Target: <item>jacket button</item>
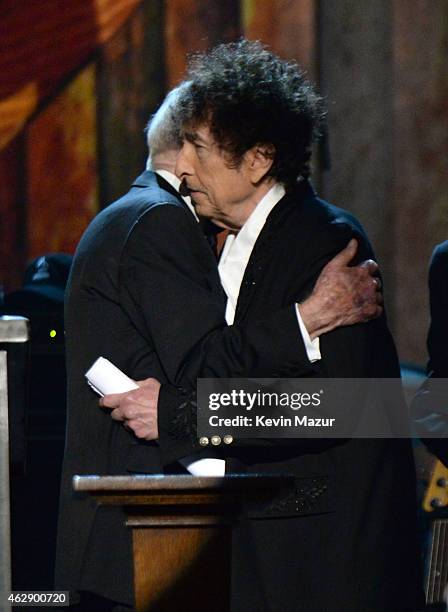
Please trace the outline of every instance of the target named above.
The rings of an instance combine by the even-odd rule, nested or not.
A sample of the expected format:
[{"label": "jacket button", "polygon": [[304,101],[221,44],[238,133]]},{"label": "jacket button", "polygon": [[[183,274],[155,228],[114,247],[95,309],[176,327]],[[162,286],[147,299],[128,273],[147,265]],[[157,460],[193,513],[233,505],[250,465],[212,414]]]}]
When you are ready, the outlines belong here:
[{"label": "jacket button", "polygon": [[231,444],[233,441],[233,436],[229,434],[228,434],[224,436],[223,439],[224,444]]},{"label": "jacket button", "polygon": [[216,446],[221,444],[221,437],[216,435],[213,435],[210,440],[212,445],[214,445]]},{"label": "jacket button", "polygon": [[199,439],[199,444],[202,446],[207,446],[209,443],[209,438],[204,436]]}]

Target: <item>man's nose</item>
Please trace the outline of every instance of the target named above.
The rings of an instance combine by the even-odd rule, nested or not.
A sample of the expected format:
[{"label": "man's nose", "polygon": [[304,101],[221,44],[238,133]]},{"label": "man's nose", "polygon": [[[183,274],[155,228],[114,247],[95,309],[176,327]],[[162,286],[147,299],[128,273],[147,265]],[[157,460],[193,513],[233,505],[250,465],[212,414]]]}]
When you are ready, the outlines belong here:
[{"label": "man's nose", "polygon": [[192,170],[191,165],[189,161],[188,150],[188,143],[183,143],[176,159],[175,172],[176,175],[181,181],[186,178],[192,174]]}]

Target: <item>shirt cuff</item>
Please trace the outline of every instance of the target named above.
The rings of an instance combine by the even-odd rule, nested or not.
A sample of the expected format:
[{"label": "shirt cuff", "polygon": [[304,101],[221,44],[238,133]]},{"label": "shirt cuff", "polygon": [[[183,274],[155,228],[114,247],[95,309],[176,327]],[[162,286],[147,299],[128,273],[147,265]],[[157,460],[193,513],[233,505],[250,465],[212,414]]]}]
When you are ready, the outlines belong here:
[{"label": "shirt cuff", "polygon": [[319,337],[317,337],[312,341],[310,337],[305,325],[303,321],[300,312],[299,307],[296,303],[295,309],[299,326],[305,347],[309,361],[312,363],[321,359],[320,346]]},{"label": "shirt cuff", "polygon": [[178,460],[188,471],[188,472],[194,476],[225,476],[225,460],[216,458],[206,458],[198,459],[194,456],[191,456]]}]

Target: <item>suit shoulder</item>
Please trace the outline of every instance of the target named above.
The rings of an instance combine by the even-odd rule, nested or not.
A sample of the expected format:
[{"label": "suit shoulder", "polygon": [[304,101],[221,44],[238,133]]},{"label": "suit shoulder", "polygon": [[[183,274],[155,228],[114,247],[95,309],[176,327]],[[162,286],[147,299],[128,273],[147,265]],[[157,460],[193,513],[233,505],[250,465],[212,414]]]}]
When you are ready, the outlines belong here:
[{"label": "suit shoulder", "polygon": [[358,242],[356,261],[375,257],[372,248],[363,227],[353,215],[344,209],[335,206],[316,196],[311,186],[306,183],[293,191],[287,193],[284,200],[277,205],[271,214],[271,219],[269,226],[278,236],[277,243],[285,242],[289,249],[295,248],[299,254],[305,252],[312,258],[320,257],[324,253],[336,253],[346,246],[351,238],[355,238]]},{"label": "suit shoulder", "polygon": [[157,184],[155,188],[138,185],[134,185],[125,195],[108,206],[97,214],[85,231],[78,245],[75,256],[78,264],[81,260],[85,266],[94,258],[101,261],[105,258],[116,260],[121,256],[122,251],[134,229],[140,226],[143,219],[147,220],[153,216],[153,222],[154,226],[166,228],[164,234],[168,232],[168,227],[175,225],[180,226],[186,230],[188,223],[194,224],[195,220],[193,216],[183,203],[170,193],[159,188]]},{"label": "suit shoulder", "polygon": [[336,206],[316,196],[310,187],[306,192],[305,197],[297,199],[293,207],[295,220],[292,224],[291,230],[295,231],[300,228],[304,237],[311,236],[321,244],[330,241],[347,241],[354,236],[365,247],[364,251],[371,251],[371,247],[365,231],[361,224],[355,216],[346,210]]},{"label": "suit shoulder", "polygon": [[168,206],[177,208],[181,210],[186,210],[184,205],[173,194],[158,187],[138,187],[132,187],[127,194],[105,208],[98,216],[100,220],[116,217],[120,217],[137,218],[161,206]]},{"label": "suit shoulder", "polygon": [[308,202],[308,208],[309,214],[319,225],[326,225],[330,227],[337,227],[340,225],[344,225],[350,228],[356,234],[366,237],[365,231],[358,219],[353,214],[346,210],[336,206],[316,196],[313,200]]},{"label": "suit shoulder", "polygon": [[445,305],[448,298],[448,240],[435,247],[430,260],[429,271],[429,276],[428,280],[429,284],[431,304],[434,304],[437,299],[443,297]]},{"label": "suit shoulder", "polygon": [[140,250],[171,254],[174,250],[179,253],[192,252],[199,252],[203,254],[204,249],[208,254],[212,253],[199,224],[191,212],[184,206],[169,202],[162,202],[141,211],[141,213],[129,227],[123,246],[123,255],[127,256]]},{"label": "suit shoulder", "polygon": [[190,214],[183,204],[174,196],[170,193],[158,188],[153,189],[137,187],[133,187],[128,193],[109,205],[97,214],[90,224],[86,231],[84,236],[88,239],[93,235],[114,233],[118,234],[122,233],[127,234],[132,227],[136,223],[145,215],[157,210],[157,216],[159,216],[163,207],[167,210],[166,214],[171,216],[171,210],[176,209],[180,215],[186,215]]},{"label": "suit shoulder", "polygon": [[126,242],[134,238],[137,234],[142,237],[146,236],[150,237],[153,243],[166,241],[168,236],[177,243],[184,241],[197,240],[200,236],[202,240],[204,238],[199,225],[192,213],[185,207],[179,203],[171,202],[159,202],[150,207],[143,209],[129,228],[126,239]]},{"label": "suit shoulder", "polygon": [[332,235],[337,235],[347,243],[351,238],[355,238],[358,243],[358,248],[356,257],[356,261],[367,259],[376,259],[373,249],[367,234],[359,220],[352,214],[352,213],[318,198],[316,203],[324,208],[329,219],[329,228]]},{"label": "suit shoulder", "polygon": [[444,266],[448,264],[448,240],[437,245],[434,249],[431,257],[430,264],[431,267],[440,265],[444,265]]}]

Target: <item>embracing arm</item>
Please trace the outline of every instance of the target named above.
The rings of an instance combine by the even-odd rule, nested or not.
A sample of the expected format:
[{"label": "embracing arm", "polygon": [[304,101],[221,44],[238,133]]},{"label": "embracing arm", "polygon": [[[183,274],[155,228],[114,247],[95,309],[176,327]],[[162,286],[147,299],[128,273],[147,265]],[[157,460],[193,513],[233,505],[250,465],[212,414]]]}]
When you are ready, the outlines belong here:
[{"label": "embracing arm", "polygon": [[[361,324],[379,312],[375,309],[370,312],[370,316],[356,316],[349,298],[352,294],[353,277],[348,280],[336,265],[333,271],[334,258],[354,235],[359,245],[358,262],[372,256],[370,246],[362,233],[354,232],[349,225],[339,224],[328,229],[328,235],[321,235],[320,244],[310,253],[307,265],[307,280],[297,296],[299,300],[304,295],[320,295],[322,285],[327,285],[332,299],[325,302],[325,292],[322,293],[322,300],[316,301],[316,308],[310,311],[317,322],[322,321],[321,351],[322,359],[314,364],[312,375],[324,378],[361,378],[375,375],[380,376],[387,372],[390,377],[392,371],[396,374],[396,354],[383,316],[370,323]],[[191,442],[199,448],[196,427],[196,409],[195,396],[187,394],[185,390],[179,390],[177,398],[175,390],[162,386],[160,395],[159,420],[159,437],[163,450],[168,458],[182,438],[182,434],[188,431]],[[311,451],[316,447],[320,448],[341,443],[340,439],[328,440],[323,444],[320,440],[285,438],[235,439],[232,443],[232,448],[246,449],[249,454],[256,454],[258,448],[294,446],[296,450],[302,448]],[[331,309],[332,304],[338,301],[337,291],[340,291],[340,301],[346,300],[346,319],[335,317],[336,324],[326,329],[320,309]],[[374,357],[388,365],[383,372],[374,372]],[[283,376],[301,377],[300,373],[293,370],[283,372]],[[381,347],[385,348],[385,355],[381,354]],[[362,281],[356,277],[355,283]],[[337,283],[332,285],[336,277]]]},{"label": "embracing arm", "polygon": [[310,367],[293,305],[284,308],[262,320],[252,321],[244,326],[227,326],[224,316],[225,300],[220,284],[213,254],[193,219],[182,209],[169,205],[162,205],[143,216],[130,234],[122,262],[121,277],[122,301],[130,317],[138,326],[158,355],[168,381],[174,385],[195,387],[197,377],[216,377],[265,376],[277,373],[286,363],[301,371],[308,371]]}]

